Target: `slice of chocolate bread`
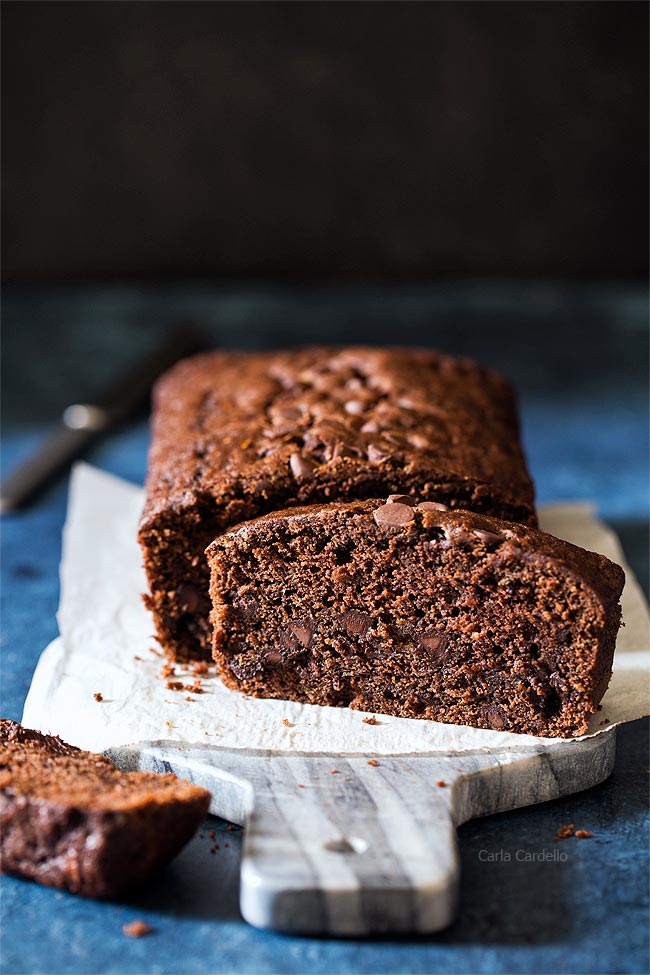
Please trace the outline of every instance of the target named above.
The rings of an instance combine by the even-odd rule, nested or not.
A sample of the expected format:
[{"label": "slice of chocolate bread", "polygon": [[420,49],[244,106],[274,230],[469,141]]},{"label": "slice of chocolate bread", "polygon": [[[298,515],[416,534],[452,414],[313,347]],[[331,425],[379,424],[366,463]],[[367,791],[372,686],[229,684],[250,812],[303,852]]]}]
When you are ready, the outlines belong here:
[{"label": "slice of chocolate bread", "polygon": [[326,504],[282,511],[242,524],[216,539],[208,548],[213,606],[214,655],[226,684],[252,695],[281,698],[543,736],[571,736],[583,733],[608,684],[620,614],[619,600],[624,582],[623,571],[607,559],[530,528],[429,502],[415,505],[413,498],[397,496],[387,502],[371,501]]},{"label": "slice of chocolate bread", "polygon": [[77,749],[54,737],[29,730],[12,721],[0,719],[0,850],[2,871],[90,897],[107,898],[145,880],[155,869],[173,858],[188,841],[208,813],[210,793],[170,775],[137,772],[121,773],[106,757]]},{"label": "slice of chocolate bread", "polygon": [[534,525],[533,488],[521,449],[514,398],[510,385],[495,373],[472,362],[422,350],[361,348],[309,348],[260,354],[210,353],[180,363],[158,383],[155,393],[152,442],[147,479],[147,499],[139,534],[150,591],[146,601],[153,613],[157,638],[169,656],[180,659],[210,655],[208,572],[203,549],[220,532],[245,519],[293,505],[335,500],[380,497],[398,491]]}]

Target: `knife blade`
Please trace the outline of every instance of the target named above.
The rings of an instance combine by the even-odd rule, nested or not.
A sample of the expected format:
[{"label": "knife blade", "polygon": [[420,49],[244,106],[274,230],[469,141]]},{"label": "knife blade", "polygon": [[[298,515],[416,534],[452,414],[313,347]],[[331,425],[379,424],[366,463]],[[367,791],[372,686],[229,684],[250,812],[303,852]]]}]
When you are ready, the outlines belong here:
[{"label": "knife blade", "polygon": [[121,376],[100,396],[89,403],[73,403],[64,410],[59,424],[33,454],[5,479],[0,487],[0,514],[4,515],[22,507],[35,497],[51,481],[66,470],[72,461],[79,456],[96,440],[117,424],[127,419],[146,401],[155,380],[178,360],[199,350],[202,346],[198,330],[193,324],[177,325],[147,358],[138,362]]}]

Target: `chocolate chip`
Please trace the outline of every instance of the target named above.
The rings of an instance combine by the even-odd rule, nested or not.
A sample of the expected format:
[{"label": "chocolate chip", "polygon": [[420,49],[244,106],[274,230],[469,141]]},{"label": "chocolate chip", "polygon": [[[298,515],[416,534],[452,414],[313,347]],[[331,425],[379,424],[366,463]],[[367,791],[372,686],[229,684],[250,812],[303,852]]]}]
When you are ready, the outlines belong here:
[{"label": "chocolate chip", "polygon": [[274,666],[280,663],[282,659],[282,655],[279,651],[275,650],[268,650],[264,656],[264,663],[271,666]]},{"label": "chocolate chip", "polygon": [[398,432],[394,431],[385,431],[382,435],[386,441],[399,447],[405,447],[405,439],[403,435]]},{"label": "chocolate chip", "polygon": [[508,723],[506,714],[502,708],[499,705],[493,704],[483,709],[482,716],[492,729],[497,730],[501,730],[505,729]]},{"label": "chocolate chip", "polygon": [[401,527],[414,521],[413,509],[409,505],[398,503],[392,503],[384,505],[373,512],[375,523],[381,527]]},{"label": "chocolate chip", "polygon": [[444,504],[436,502],[424,501],[416,505],[416,510],[421,511],[435,510],[438,511],[447,511],[450,509]]},{"label": "chocolate chip", "polygon": [[359,416],[365,411],[365,407],[364,403],[359,400],[349,400],[344,404],[344,408],[347,413],[351,415]]},{"label": "chocolate chip", "polygon": [[275,406],[272,411],[272,421],[280,423],[295,422],[299,421],[302,416],[302,412],[299,408],[291,406]]},{"label": "chocolate chip", "polygon": [[345,443],[337,442],[331,450],[331,459],[335,459],[354,456],[358,451]]},{"label": "chocolate chip", "polygon": [[314,461],[305,457],[298,452],[291,454],[289,461],[290,467],[296,479],[302,479],[311,478],[316,465]]},{"label": "chocolate chip", "polygon": [[416,432],[407,434],[407,438],[410,444],[418,449],[425,449],[431,446],[430,439]]},{"label": "chocolate chip", "polygon": [[390,494],[387,499],[387,504],[395,503],[399,503],[408,505],[414,507],[416,503],[414,499],[408,495],[398,494]]},{"label": "chocolate chip", "polygon": [[364,636],[371,625],[371,618],[366,614],[357,610],[350,610],[341,614],[344,629],[349,635],[358,636]]},{"label": "chocolate chip", "polygon": [[410,410],[417,410],[421,407],[415,401],[408,397],[402,397],[397,400],[397,404],[401,409]]},{"label": "chocolate chip", "polygon": [[184,613],[196,613],[197,610],[205,600],[202,595],[196,587],[191,585],[187,582],[183,582],[176,591],[179,604]]},{"label": "chocolate chip", "polygon": [[251,660],[244,654],[231,658],[228,663],[229,668],[235,676],[242,681],[250,680],[256,677],[262,671],[262,663],[258,660]]},{"label": "chocolate chip", "polygon": [[489,531],[478,529],[473,529],[473,534],[481,541],[487,544],[492,544],[499,543],[503,540],[501,536],[495,533]]},{"label": "chocolate chip", "polygon": [[444,633],[430,633],[420,637],[420,643],[425,650],[435,659],[442,656],[448,644],[448,636]]},{"label": "chocolate chip", "polygon": [[295,622],[290,625],[289,629],[302,645],[304,647],[308,647],[312,638],[314,630],[314,626],[301,620]]},{"label": "chocolate chip", "polygon": [[379,424],[376,420],[372,419],[367,421],[363,424],[361,428],[361,432],[366,433],[378,433],[381,429]]},{"label": "chocolate chip", "polygon": [[381,463],[390,459],[390,453],[374,444],[369,444],[367,450],[368,460],[372,463]]}]

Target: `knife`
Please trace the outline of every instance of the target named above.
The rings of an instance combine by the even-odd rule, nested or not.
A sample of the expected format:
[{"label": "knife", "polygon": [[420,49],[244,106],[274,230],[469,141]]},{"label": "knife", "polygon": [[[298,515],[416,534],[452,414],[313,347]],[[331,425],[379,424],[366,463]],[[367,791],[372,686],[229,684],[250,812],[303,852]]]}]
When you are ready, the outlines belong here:
[{"label": "knife", "polygon": [[152,385],[159,375],[181,358],[199,350],[201,346],[198,330],[191,324],[178,326],[168,335],[154,352],[131,368],[111,385],[103,394],[92,402],[71,404],[63,412],[59,425],[29,459],[23,463],[3,481],[0,487],[0,515],[12,512],[23,506],[57,476],[67,469],[72,461],[88,448],[90,444],[117,424],[127,419],[147,401]]}]

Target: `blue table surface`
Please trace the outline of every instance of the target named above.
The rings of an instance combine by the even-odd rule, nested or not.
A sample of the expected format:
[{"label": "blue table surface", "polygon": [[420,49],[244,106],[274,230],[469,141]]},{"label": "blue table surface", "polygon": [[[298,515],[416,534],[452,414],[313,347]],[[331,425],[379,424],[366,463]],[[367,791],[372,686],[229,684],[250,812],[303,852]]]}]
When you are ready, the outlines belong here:
[{"label": "blue table surface", "polygon": [[[486,285],[475,284],[363,289],[244,289],[171,284],[163,288],[69,288],[11,291],[4,301],[4,418],[2,462],[5,474],[42,439],[52,419],[66,402],[86,400],[112,372],[152,345],[162,329],[182,316],[199,319],[211,344],[262,347],[308,341],[352,341],[430,345],[475,356],[509,373],[520,391],[526,449],[541,501],[588,498],[620,535],[629,561],[648,592],[648,521],[647,298],[643,291],[627,286]],[[208,833],[198,834],[171,866],[138,893],[113,903],[93,902],[5,876],[1,880],[0,970],[7,973],[280,973],[648,972],[649,967],[648,912],[648,723],[640,720],[619,730],[616,770],[607,782],[582,794],[469,823],[459,829],[462,887],[458,920],[446,932],[425,938],[348,940],[290,937],[255,930],[244,923],[238,911],[237,894],[241,833],[210,819],[205,828],[219,831],[219,850],[211,854]],[[67,486],[63,478],[27,510],[2,520],[2,715],[18,719],[39,652],[57,634],[58,568]],[[148,436],[145,418],[106,436],[87,456],[92,463],[138,483],[143,480]],[[594,832],[593,840],[552,842],[556,828],[567,822]],[[155,930],[140,940],[123,937],[122,924],[141,917]],[[542,860],[545,851],[566,853],[566,860]]]}]

